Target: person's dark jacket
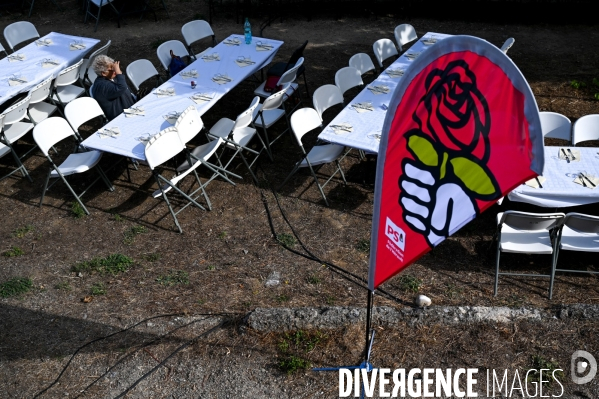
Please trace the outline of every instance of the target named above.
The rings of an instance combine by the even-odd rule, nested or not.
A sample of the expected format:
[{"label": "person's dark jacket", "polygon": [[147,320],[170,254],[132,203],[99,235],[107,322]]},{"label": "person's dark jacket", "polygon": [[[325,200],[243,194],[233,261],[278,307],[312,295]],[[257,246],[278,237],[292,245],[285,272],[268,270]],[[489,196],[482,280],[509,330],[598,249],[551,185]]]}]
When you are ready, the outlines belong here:
[{"label": "person's dark jacket", "polygon": [[133,96],[127,85],[125,77],[123,74],[118,74],[112,81],[101,76],[96,79],[91,89],[92,96],[99,104],[107,118],[111,120],[115,118],[122,113],[124,109],[131,107],[136,101]]}]

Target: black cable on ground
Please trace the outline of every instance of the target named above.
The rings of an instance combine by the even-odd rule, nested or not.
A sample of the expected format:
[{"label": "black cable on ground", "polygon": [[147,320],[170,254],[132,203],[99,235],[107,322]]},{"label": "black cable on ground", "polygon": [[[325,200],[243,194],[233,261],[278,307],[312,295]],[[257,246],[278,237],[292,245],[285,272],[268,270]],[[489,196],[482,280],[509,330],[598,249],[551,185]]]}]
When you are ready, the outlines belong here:
[{"label": "black cable on ground", "polygon": [[121,398],[134,388],[146,378],[152,374],[161,367],[172,357],[182,350],[191,345],[197,342],[199,339],[204,337],[220,328],[225,324],[225,320],[222,320],[218,325],[212,328],[197,336],[193,339],[180,346],[175,350],[156,366],[142,376],[124,391],[122,393],[115,397],[115,399]]},{"label": "black cable on ground", "polygon": [[[67,364],[63,368],[55,380],[49,385],[41,391],[36,394],[33,398],[34,399],[38,398],[46,392],[55,385],[56,385],[62,376],[66,371],[77,354],[82,350],[88,346],[92,344],[109,338],[114,336],[128,331],[134,328],[143,323],[154,319],[168,317],[172,317],[186,315],[185,313],[177,313],[173,314],[168,314],[153,316],[142,320],[136,323],[129,327],[120,330],[105,336],[94,339],[86,343],[77,349],[71,356]],[[213,314],[196,314],[202,316],[229,316],[234,314],[226,313],[217,313]]]},{"label": "black cable on ground", "polygon": [[[366,290],[369,290],[367,280],[332,263],[322,260],[312,253],[304,244],[291,224],[279,201],[278,196],[272,187],[269,187],[276,201],[279,210],[283,218],[302,248],[306,253],[306,255],[289,247],[277,239],[277,242],[290,252],[321,264],[325,265],[342,277],[351,282]],[[260,190],[263,202],[271,231],[276,240],[277,234],[275,230],[267,200],[262,190]],[[388,299],[406,306],[414,307],[414,305],[397,297],[385,290],[379,288],[377,291]],[[261,171],[265,174],[264,170]]]}]

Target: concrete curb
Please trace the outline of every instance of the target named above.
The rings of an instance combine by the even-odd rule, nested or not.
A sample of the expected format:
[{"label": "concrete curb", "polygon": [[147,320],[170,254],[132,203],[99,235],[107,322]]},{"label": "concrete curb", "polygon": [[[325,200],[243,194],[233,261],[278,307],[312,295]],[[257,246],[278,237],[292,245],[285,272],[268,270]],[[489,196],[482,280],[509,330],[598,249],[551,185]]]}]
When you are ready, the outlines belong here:
[{"label": "concrete curb", "polygon": [[[572,304],[574,305],[562,305],[555,309],[494,307],[472,306],[435,306],[427,308],[407,308],[397,309],[390,307],[375,307],[373,313],[373,324],[386,327],[393,327],[402,323],[415,324],[450,324],[492,322],[501,323],[510,323],[524,320],[538,322],[551,319],[578,319],[599,320],[599,305]],[[343,328],[351,325],[365,323],[366,308],[338,307],[326,307],[324,308],[258,308],[246,316],[245,320],[248,327],[260,332]]]}]

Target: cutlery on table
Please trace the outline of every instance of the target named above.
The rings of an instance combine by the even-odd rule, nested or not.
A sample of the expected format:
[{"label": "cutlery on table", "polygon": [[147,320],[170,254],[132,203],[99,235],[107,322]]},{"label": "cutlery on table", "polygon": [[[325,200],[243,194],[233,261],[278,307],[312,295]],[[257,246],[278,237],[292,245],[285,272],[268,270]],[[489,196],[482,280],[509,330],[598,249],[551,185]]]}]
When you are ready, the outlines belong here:
[{"label": "cutlery on table", "polygon": [[583,187],[587,187],[587,186],[582,176],[583,176],[581,172],[578,177],[583,186]]},{"label": "cutlery on table", "polygon": [[568,151],[570,153],[572,160],[575,160],[576,158],[570,149],[568,148],[567,152]]},{"label": "cutlery on table", "polygon": [[352,132],[352,128],[345,125],[331,125],[330,127],[335,130],[340,130],[348,132]]},{"label": "cutlery on table", "polygon": [[580,174],[581,180],[582,182],[584,178],[585,179],[592,185],[592,187],[596,187],[595,183],[592,183],[594,182],[585,175],[585,174],[581,172]]},{"label": "cutlery on table", "polygon": [[567,163],[570,163],[570,159],[569,156],[568,156],[563,148],[561,148],[561,150],[564,156],[567,161]]},{"label": "cutlery on table", "polygon": [[539,188],[543,188],[543,187],[539,179],[537,178],[539,177],[535,177],[535,179],[539,186]]}]

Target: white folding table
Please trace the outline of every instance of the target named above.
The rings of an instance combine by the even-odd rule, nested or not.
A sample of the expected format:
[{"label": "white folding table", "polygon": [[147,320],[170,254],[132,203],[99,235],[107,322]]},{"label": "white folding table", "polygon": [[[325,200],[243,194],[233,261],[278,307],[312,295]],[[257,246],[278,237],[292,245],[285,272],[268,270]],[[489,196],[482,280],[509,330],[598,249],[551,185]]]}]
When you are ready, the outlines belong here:
[{"label": "white folding table", "polygon": [[[371,153],[378,153],[380,142],[380,136],[390,99],[401,77],[393,77],[387,72],[400,70],[405,71],[410,65],[412,61],[407,55],[411,53],[420,53],[427,50],[430,46],[425,44],[430,38],[441,40],[452,35],[429,32],[415,43],[394,62],[374,81],[363,89],[321,132],[318,138],[325,141],[358,149]],[[359,113],[350,105],[364,102],[370,102],[375,110]],[[388,86],[389,90],[387,94],[375,94],[367,88],[378,85]],[[334,130],[330,125],[339,125],[348,122],[353,128],[352,132],[347,132],[343,130]]]},{"label": "white folding table", "polygon": [[[56,77],[60,71],[69,66],[74,64],[83,58],[100,40],[96,39],[74,36],[53,32],[39,39],[44,41],[51,40],[48,45],[37,45],[38,41],[33,42],[0,60],[0,105],[20,93],[26,92],[49,77]],[[9,79],[14,76],[28,82],[12,86],[10,86]],[[72,50],[70,45],[76,42],[84,46],[84,48]],[[42,66],[44,60],[53,60],[57,65],[46,64],[47,68]],[[22,55],[23,60],[10,60],[12,55]]]},{"label": "white folding table", "polygon": [[[270,63],[284,42],[270,39],[254,38],[251,44],[246,45],[242,35],[232,35],[203,55],[210,56],[215,53],[219,55],[220,61],[206,61],[200,57],[181,72],[185,73],[195,69],[198,73],[198,78],[183,77],[181,73],[173,77],[135,104],[134,107],[140,107],[145,111],[145,116],[138,115],[129,117],[123,113],[106,125],[107,128],[119,127],[120,135],[115,137],[102,135],[97,132],[93,134],[82,143],[89,148],[112,153],[139,160],[145,160],[145,143],[139,139],[151,135],[173,125],[164,118],[171,112],[181,112],[191,105],[195,106],[201,116],[213,106],[227,93],[249,76]],[[213,98],[209,101],[196,103],[189,97],[198,93],[203,93]],[[218,84],[211,79],[217,74],[224,74],[231,78],[231,82],[224,84]],[[248,57],[254,64],[241,67],[235,62],[240,56]],[[175,96],[157,96],[154,92],[167,90],[171,88],[175,90]],[[258,51],[256,43],[260,41],[273,47],[270,51]],[[224,43],[235,39],[239,40],[239,45],[228,45]],[[194,89],[190,83],[193,79],[198,86]]]},{"label": "white folding table", "polygon": [[599,177],[599,148],[581,147],[569,147],[573,151],[580,151],[580,161],[568,161],[559,158],[559,150],[565,148],[566,152],[568,147],[545,147],[544,153],[545,161],[543,175],[546,179],[542,184],[542,188],[534,188],[524,184],[518,187],[508,194],[508,198],[512,201],[523,202],[543,207],[550,207],[555,208],[576,206],[599,202],[599,187],[593,188],[591,183],[585,180],[586,187],[574,182],[581,172],[588,176]]}]

